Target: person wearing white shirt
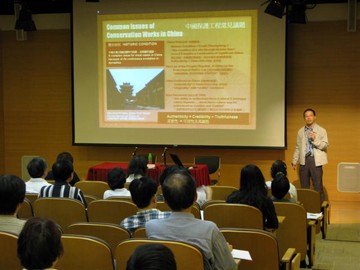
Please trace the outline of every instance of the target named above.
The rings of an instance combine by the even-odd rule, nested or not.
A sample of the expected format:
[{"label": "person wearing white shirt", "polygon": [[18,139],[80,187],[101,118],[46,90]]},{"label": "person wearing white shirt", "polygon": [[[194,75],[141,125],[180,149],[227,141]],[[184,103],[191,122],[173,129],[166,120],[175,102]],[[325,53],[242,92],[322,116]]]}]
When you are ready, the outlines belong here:
[{"label": "person wearing white shirt", "polygon": [[131,195],[130,191],[125,188],[124,189],[124,185],[126,180],[126,175],[124,171],[120,168],[114,168],[108,173],[107,180],[110,190],[107,190],[104,192],[103,199],[107,199],[107,198],[116,196],[116,197],[120,196],[131,197]]},{"label": "person wearing white shirt", "polygon": [[45,159],[41,157],[35,157],[29,162],[27,166],[27,170],[29,174],[32,177],[26,183],[26,193],[39,193],[40,189],[44,186],[46,186],[51,185],[43,178],[46,176],[47,172],[47,163]]}]

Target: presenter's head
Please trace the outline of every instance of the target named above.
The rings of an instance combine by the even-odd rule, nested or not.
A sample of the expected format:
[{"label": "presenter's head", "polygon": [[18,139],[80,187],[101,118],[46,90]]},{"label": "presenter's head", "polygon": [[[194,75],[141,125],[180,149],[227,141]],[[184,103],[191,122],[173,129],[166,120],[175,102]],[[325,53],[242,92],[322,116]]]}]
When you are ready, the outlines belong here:
[{"label": "presenter's head", "polygon": [[316,119],[316,114],[315,110],[314,110],[310,108],[309,108],[305,110],[303,114],[305,122],[306,122],[306,125],[310,127],[315,123]]}]

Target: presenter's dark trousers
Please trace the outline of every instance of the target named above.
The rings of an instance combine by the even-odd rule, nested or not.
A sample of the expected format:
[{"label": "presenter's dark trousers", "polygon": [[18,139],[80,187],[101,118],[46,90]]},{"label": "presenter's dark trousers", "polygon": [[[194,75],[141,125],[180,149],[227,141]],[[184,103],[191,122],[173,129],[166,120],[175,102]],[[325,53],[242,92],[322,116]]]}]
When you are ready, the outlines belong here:
[{"label": "presenter's dark trousers", "polygon": [[305,165],[301,165],[300,168],[299,175],[300,173],[300,179],[301,187],[304,188],[310,188],[310,177],[311,177],[314,189],[320,193],[321,203],[324,201],[324,196],[323,185],[322,181],[323,173],[322,166],[315,166],[315,160],[313,156],[307,156],[305,159]]}]

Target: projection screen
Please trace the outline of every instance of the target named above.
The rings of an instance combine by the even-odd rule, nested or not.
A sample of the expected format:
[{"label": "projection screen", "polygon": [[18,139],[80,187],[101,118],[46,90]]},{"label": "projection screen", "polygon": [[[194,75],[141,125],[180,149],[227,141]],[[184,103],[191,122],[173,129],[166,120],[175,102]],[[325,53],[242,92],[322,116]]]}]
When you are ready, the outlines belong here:
[{"label": "projection screen", "polygon": [[73,29],[73,144],[128,145],[163,145],[286,148],[285,119],[285,46],[286,22],[264,13],[263,1],[252,0],[202,1],[132,1],[102,0],[95,2],[73,1]]}]

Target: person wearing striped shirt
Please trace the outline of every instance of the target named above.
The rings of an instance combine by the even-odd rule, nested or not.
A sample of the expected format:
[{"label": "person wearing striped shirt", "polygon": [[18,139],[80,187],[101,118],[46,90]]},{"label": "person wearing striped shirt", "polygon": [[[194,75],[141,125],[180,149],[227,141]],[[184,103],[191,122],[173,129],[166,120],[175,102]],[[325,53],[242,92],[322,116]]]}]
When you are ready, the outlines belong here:
[{"label": "person wearing striped shirt", "polygon": [[68,183],[73,179],[74,171],[73,164],[67,159],[56,160],[52,167],[52,170],[55,182],[54,185],[42,187],[40,191],[38,196],[39,198],[46,197],[55,197],[75,199],[81,201],[87,208],[87,204],[84,196],[80,189],[72,186]]}]

